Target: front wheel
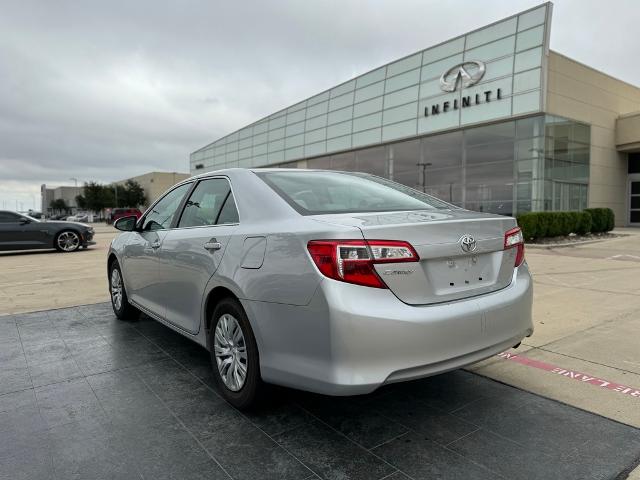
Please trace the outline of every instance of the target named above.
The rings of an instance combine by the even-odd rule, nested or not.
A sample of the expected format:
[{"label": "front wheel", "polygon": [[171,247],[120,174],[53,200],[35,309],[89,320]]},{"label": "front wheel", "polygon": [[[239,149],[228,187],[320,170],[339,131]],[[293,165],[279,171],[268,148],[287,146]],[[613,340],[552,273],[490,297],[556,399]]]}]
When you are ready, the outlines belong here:
[{"label": "front wheel", "polygon": [[76,232],[72,230],[64,230],[57,235],[55,239],[55,247],[58,251],[65,252],[73,252],[79,249],[81,245],[80,235]]},{"label": "front wheel", "polygon": [[215,380],[224,398],[233,406],[240,409],[245,409],[258,404],[259,396],[264,387],[260,376],[259,359],[257,344],[245,312],[239,302],[233,299],[224,299],[217,306],[213,314],[212,326],[209,332],[209,343]]},{"label": "front wheel", "polygon": [[109,287],[113,311],[118,319],[123,320],[133,320],[138,316],[139,311],[129,303],[124,284],[122,273],[119,265],[117,261],[113,261],[110,266],[109,273]]}]

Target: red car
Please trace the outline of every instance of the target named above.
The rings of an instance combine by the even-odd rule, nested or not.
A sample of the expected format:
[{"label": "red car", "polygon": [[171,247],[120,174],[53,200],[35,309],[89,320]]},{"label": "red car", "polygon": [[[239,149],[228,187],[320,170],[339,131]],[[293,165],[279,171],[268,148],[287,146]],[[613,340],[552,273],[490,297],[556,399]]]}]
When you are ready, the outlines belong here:
[{"label": "red car", "polygon": [[120,218],[134,215],[138,218],[140,218],[142,214],[140,210],[136,208],[114,208],[111,213],[111,223],[113,223]]}]

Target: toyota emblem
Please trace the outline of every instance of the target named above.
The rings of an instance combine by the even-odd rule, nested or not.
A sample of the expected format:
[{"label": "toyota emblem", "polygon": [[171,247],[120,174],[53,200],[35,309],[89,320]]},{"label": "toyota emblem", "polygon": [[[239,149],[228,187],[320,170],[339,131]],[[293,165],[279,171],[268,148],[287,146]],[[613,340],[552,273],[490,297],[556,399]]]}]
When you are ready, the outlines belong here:
[{"label": "toyota emblem", "polygon": [[471,235],[465,234],[460,238],[459,242],[463,251],[466,252],[472,252],[476,250],[477,248],[477,243],[475,239]]}]

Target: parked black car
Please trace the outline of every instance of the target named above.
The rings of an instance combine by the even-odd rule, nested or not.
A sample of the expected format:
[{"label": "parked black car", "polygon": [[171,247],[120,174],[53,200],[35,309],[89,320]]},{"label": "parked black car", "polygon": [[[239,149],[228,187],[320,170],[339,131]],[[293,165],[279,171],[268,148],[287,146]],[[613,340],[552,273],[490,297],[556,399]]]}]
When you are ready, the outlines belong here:
[{"label": "parked black car", "polygon": [[0,210],[0,251],[34,249],[56,249],[63,252],[77,251],[81,246],[85,248],[96,243],[93,241],[94,231],[91,226],[76,222],[54,221],[41,221],[26,215],[22,215],[15,212]]}]

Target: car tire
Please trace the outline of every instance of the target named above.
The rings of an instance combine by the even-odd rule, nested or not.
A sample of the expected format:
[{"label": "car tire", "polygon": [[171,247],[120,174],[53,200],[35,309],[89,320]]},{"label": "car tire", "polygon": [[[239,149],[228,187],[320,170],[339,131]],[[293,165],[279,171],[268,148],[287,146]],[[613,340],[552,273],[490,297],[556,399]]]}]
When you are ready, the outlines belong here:
[{"label": "car tire", "polygon": [[[238,300],[227,298],[220,301],[213,312],[209,334],[209,343],[213,372],[216,383],[223,396],[230,404],[239,409],[246,409],[256,406],[260,401],[265,387],[260,374],[258,347],[251,327],[245,312]],[[244,368],[244,379],[240,380]]]},{"label": "car tire", "polygon": [[54,240],[54,247],[59,251],[68,253],[77,251],[82,245],[82,240],[80,235],[77,231],[73,230],[63,230],[57,234]]},{"label": "car tire", "polygon": [[108,279],[109,283],[109,289],[112,307],[117,318],[121,320],[135,320],[139,315],[139,310],[129,303],[124,285],[122,272],[118,262],[115,260],[110,264],[109,271],[109,275]]}]

